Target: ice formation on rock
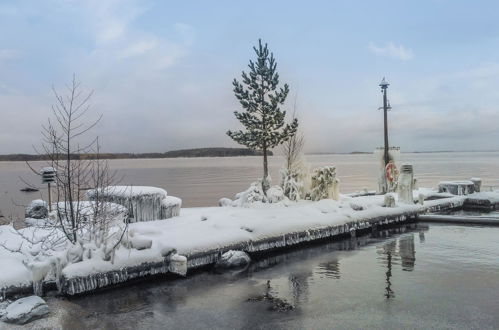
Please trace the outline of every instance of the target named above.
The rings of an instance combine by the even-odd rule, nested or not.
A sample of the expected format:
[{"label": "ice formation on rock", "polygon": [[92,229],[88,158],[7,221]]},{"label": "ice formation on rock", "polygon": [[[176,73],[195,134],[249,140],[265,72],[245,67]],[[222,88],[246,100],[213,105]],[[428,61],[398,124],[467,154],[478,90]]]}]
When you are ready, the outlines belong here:
[{"label": "ice formation on rock", "polygon": [[38,199],[37,200],[33,200],[26,209],[25,212],[25,217],[28,218],[39,219],[43,219],[48,217],[48,203],[42,200]]},{"label": "ice formation on rock", "polygon": [[251,260],[248,254],[242,251],[229,250],[223,254],[222,255],[220,259],[216,264],[217,267],[222,268],[229,268],[240,267],[245,266],[249,264]]},{"label": "ice formation on rock", "polygon": [[338,200],[339,196],[339,185],[340,181],[336,176],[336,168],[333,166],[325,166],[314,169],[311,179],[311,191],[310,196],[312,200],[317,201],[323,199],[331,199]]},{"label": "ice formation on rock", "polygon": [[87,192],[87,196],[90,200],[94,200],[98,198],[125,206],[129,211],[129,222],[138,222],[165,219],[180,215],[181,199],[172,196],[168,196],[166,190],[160,188],[143,186],[109,186],[101,189],[92,189]]},{"label": "ice formation on rock", "polygon": [[49,313],[49,309],[45,301],[41,298],[37,296],[29,296],[17,300],[12,303],[6,308],[5,313],[2,319],[3,322],[18,324],[22,325],[27,323],[31,321],[42,317]]}]

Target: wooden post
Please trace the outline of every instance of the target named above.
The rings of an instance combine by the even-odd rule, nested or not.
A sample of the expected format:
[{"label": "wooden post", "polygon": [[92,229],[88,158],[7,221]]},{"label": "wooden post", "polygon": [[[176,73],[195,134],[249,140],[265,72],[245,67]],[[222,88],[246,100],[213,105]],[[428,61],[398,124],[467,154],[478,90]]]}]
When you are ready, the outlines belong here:
[{"label": "wooden post", "polygon": [[49,181],[48,183],[48,204],[49,212],[53,211],[52,210],[51,203],[51,186]]}]

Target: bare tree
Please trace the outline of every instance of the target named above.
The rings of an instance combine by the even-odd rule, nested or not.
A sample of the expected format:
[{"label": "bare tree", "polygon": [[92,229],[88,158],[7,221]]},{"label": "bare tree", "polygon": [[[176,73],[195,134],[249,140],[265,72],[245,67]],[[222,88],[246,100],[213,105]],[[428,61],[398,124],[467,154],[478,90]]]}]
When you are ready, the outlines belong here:
[{"label": "bare tree", "polygon": [[[300,165],[303,149],[305,141],[303,133],[297,130],[295,134],[291,136],[288,140],[283,143],[281,147],[281,150],[285,159],[285,168],[290,171]],[[292,117],[292,121],[294,121],[296,117],[296,99],[295,101],[294,108]]]},{"label": "bare tree", "polygon": [[[302,154],[305,141],[303,134],[298,130],[286,141],[281,146],[281,150],[283,154],[285,161],[284,167],[281,171],[281,186],[283,189],[284,195],[291,200],[298,200],[303,196],[305,174],[304,172]],[[295,97],[292,120],[296,120],[297,105],[297,101]]]},{"label": "bare tree", "polygon": [[101,116],[88,124],[84,118],[90,108],[90,100],[94,92],[92,91],[85,94],[74,74],[71,84],[66,86],[67,91],[66,95],[62,95],[53,87],[53,91],[57,101],[52,107],[53,120],[49,119],[47,125],[43,126],[43,136],[42,153],[48,156],[50,165],[56,170],[56,206],[57,216],[60,226],[68,240],[73,243],[77,243],[79,226],[82,222],[82,188],[87,188],[92,178],[92,162],[87,159],[82,159],[81,155],[92,153],[96,150],[98,140],[96,138],[82,142],[82,137],[100,121]]},{"label": "bare tree", "polygon": [[[112,185],[115,181],[115,173],[110,171],[107,161],[100,158],[100,146],[98,137],[87,138],[86,134],[98,123],[102,116],[92,121],[88,121],[87,114],[90,108],[90,102],[93,92],[85,93],[80,84],[74,75],[71,83],[66,86],[66,93],[61,94],[53,87],[56,103],[52,107],[52,116],[42,130],[43,140],[40,148],[35,148],[36,152],[48,158],[47,165],[55,170],[55,211],[50,213],[48,219],[41,219],[34,224],[34,230],[22,230],[12,229],[21,237],[19,246],[0,242],[0,246],[14,253],[22,253],[25,257],[24,262],[32,273],[35,294],[40,294],[42,281],[52,268],[59,278],[60,271],[66,264],[80,261],[83,257],[91,259],[95,253],[98,258],[113,262],[114,253],[125,235],[127,228],[127,209],[119,205],[108,203],[98,196],[93,196],[92,201],[86,200],[85,190],[92,188],[98,192],[104,187]],[[27,163],[31,170],[38,174],[41,173]]]},{"label": "bare tree", "polygon": [[[110,171],[107,161],[100,158],[100,146],[98,137],[87,137],[87,133],[100,121],[102,115],[90,122],[87,117],[93,92],[86,92],[82,89],[81,84],[74,74],[71,83],[66,86],[66,93],[60,93],[53,87],[56,102],[52,107],[52,116],[42,128],[43,141],[40,148],[35,148],[37,153],[43,155],[48,159],[47,166],[55,169],[55,216],[48,223],[43,224],[43,228],[54,226],[63,233],[65,238],[73,244],[92,241],[96,247],[100,247],[104,241],[116,236],[116,231],[123,232],[127,229],[120,223],[116,223],[117,213],[124,211],[116,205],[111,205],[98,196],[90,202],[86,201],[85,190],[92,188],[101,188],[111,185],[115,182],[115,173]],[[28,163],[30,167],[35,173],[39,172]],[[111,248],[113,249],[118,245],[119,241]],[[119,233],[120,241],[123,234]],[[110,252],[106,250],[106,255]]]}]

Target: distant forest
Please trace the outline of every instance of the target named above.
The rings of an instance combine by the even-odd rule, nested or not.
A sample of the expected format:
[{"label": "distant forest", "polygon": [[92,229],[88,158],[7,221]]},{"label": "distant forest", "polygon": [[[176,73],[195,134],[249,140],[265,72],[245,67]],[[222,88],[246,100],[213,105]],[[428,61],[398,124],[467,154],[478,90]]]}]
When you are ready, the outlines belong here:
[{"label": "distant forest", "polygon": [[[102,153],[98,155],[99,159],[132,159],[155,158],[168,158],[191,157],[221,157],[244,156],[261,156],[263,152],[242,148],[197,148],[193,149],[175,150],[162,153]],[[0,155],[0,161],[26,161],[47,160],[50,158],[46,155],[14,154],[7,155]],[[72,159],[96,159],[97,155],[95,154],[73,154]],[[272,151],[267,154],[272,155]],[[62,154],[60,158],[64,158]]]}]

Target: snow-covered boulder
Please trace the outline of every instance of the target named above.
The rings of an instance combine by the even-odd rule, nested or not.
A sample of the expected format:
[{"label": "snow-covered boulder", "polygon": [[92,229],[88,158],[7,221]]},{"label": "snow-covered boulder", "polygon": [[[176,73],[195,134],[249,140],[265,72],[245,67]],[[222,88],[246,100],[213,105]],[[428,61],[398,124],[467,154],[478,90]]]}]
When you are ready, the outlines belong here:
[{"label": "snow-covered boulder", "polygon": [[161,188],[144,186],[109,186],[101,189],[92,189],[87,191],[87,197],[91,200],[95,200],[99,199],[122,205],[129,210],[129,222],[138,222],[165,219],[179,215],[182,201],[179,198],[167,195],[167,191]]},{"label": "snow-covered boulder", "polygon": [[2,321],[9,323],[18,324],[25,324],[31,321],[42,317],[49,313],[49,308],[45,301],[41,298],[37,296],[31,296],[23,298],[17,300],[12,303],[5,309],[5,313],[2,319]]},{"label": "snow-covered boulder", "polygon": [[39,199],[37,200],[33,200],[26,209],[25,212],[25,217],[28,218],[39,219],[43,219],[48,217],[48,203],[44,201]]},{"label": "snow-covered boulder", "polygon": [[221,259],[217,262],[216,266],[219,268],[230,268],[241,267],[245,266],[249,264],[251,260],[248,254],[242,251],[230,250],[229,250],[221,256]]},{"label": "snow-covered boulder", "polygon": [[219,201],[219,206],[222,207],[228,206],[232,206],[233,202],[231,199],[227,198],[221,198]]}]

